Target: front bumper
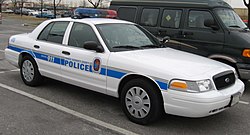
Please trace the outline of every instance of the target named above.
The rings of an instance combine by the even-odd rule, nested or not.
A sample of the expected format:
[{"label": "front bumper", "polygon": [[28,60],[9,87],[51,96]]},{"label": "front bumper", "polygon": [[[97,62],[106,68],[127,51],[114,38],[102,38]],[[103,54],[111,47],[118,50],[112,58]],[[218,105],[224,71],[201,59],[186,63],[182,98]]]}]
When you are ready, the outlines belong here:
[{"label": "front bumper", "polygon": [[174,90],[169,89],[168,91],[162,91],[163,98],[164,102],[164,109],[166,113],[176,115],[190,117],[203,117],[218,113],[228,108],[229,108],[230,100],[231,100],[231,96],[237,93],[243,94],[244,90],[244,83],[242,82],[238,79],[233,86],[230,87],[219,91],[215,90],[207,92],[201,93],[192,93],[182,92]]},{"label": "front bumper", "polygon": [[243,79],[249,80],[250,78],[250,64],[237,64],[237,66],[240,78]]}]

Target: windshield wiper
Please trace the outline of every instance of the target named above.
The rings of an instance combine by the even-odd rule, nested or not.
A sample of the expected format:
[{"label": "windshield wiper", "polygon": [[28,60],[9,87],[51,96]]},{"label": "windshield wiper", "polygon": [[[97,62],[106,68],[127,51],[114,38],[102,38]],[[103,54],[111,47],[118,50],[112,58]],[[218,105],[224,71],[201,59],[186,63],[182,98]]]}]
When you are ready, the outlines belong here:
[{"label": "windshield wiper", "polygon": [[122,46],[115,46],[112,48],[119,48],[132,49],[142,49],[139,47],[128,45],[124,45]]},{"label": "windshield wiper", "polygon": [[230,27],[237,28],[241,28],[241,27],[237,25],[233,25],[231,26],[227,26]]},{"label": "windshield wiper", "polygon": [[139,47],[143,48],[160,48],[160,46],[156,45],[146,45],[142,46]]},{"label": "windshield wiper", "polygon": [[250,30],[248,27],[244,27],[246,28],[243,28],[243,30],[248,31]]}]

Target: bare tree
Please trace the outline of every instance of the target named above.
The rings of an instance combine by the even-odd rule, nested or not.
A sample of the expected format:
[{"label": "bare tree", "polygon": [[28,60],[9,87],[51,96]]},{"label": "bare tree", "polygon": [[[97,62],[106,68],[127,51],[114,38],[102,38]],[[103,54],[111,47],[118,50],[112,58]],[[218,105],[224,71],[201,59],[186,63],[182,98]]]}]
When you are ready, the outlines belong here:
[{"label": "bare tree", "polygon": [[23,14],[24,3],[28,1],[26,0],[19,0],[18,3],[19,1],[20,11],[21,17]]},{"label": "bare tree", "polygon": [[54,6],[54,18],[56,18],[56,7],[60,5],[58,4],[60,4],[62,0],[58,0],[58,3],[56,3],[56,0],[54,0],[54,4],[53,2]]},{"label": "bare tree", "polygon": [[97,2],[93,2],[93,0],[88,0],[88,2],[92,5],[93,5],[94,8],[98,8],[100,4],[102,1],[103,0],[98,0]]},{"label": "bare tree", "polygon": [[2,11],[2,5],[5,0],[0,0],[0,14]]},{"label": "bare tree", "polygon": [[17,4],[17,0],[11,0],[11,1],[13,5],[13,11],[16,12]]},{"label": "bare tree", "polygon": [[247,0],[243,0],[243,1],[245,5],[248,9],[248,26],[250,29],[250,4],[249,0],[247,4]]},{"label": "bare tree", "polygon": [[43,11],[43,6],[44,0],[37,0],[40,5],[40,11],[42,17]]}]

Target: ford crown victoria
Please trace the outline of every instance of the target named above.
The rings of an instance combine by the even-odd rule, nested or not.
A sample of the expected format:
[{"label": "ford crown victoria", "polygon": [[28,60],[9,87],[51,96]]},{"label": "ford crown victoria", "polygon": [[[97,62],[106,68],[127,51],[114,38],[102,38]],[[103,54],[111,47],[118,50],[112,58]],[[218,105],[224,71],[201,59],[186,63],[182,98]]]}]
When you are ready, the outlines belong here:
[{"label": "ford crown victoria", "polygon": [[189,117],[203,117],[218,113],[236,104],[242,95],[244,90],[244,85],[238,78],[234,68],[224,64],[199,56],[165,47],[154,36],[138,25],[130,22],[113,19],[95,18],[74,19],[70,18],[63,18],[45,21],[41,24],[30,33],[26,34],[16,35],[10,37],[8,46],[5,50],[5,55],[7,60],[14,65],[20,68],[21,78],[26,85],[33,86],[41,84],[43,77],[47,77],[85,88],[119,98],[124,112],[131,121],[141,124],[146,124],[157,120],[163,112],[170,114]]}]

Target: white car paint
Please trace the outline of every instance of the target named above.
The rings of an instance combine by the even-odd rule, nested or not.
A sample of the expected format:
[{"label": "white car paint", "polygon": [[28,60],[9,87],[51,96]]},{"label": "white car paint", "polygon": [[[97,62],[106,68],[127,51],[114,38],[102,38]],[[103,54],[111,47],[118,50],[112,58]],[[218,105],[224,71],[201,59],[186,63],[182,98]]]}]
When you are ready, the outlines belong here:
[{"label": "white car paint", "polygon": [[[138,75],[146,77],[156,84],[161,92],[164,103],[164,109],[166,113],[183,116],[194,117],[201,117],[211,115],[227,109],[231,99],[231,96],[237,93],[243,94],[244,90],[244,84],[237,78],[233,85],[224,89],[220,90],[215,89],[210,91],[197,93],[192,93],[175,90],[168,87],[171,80],[175,79],[196,81],[208,79],[215,85],[213,81],[213,76],[226,71],[231,71],[235,72],[234,68],[216,61],[184,52],[168,48],[149,49],[118,52],[110,52],[104,42],[95,25],[98,24],[112,23],[119,24],[123,23],[130,24],[134,24],[125,21],[110,19],[82,19],[60,18],[45,21],[30,33],[29,34],[15,35],[10,38],[9,42],[9,46],[5,49],[6,59],[15,66],[18,66],[20,53],[26,52],[33,56],[38,65],[40,71],[42,75],[85,88],[96,91],[116,97],[119,97],[118,90],[119,85],[123,78],[129,75]],[[91,51],[67,46],[68,42],[68,39],[73,22],[85,23],[91,26],[104,49],[104,53],[98,53]],[[56,44],[37,40],[39,33],[50,23],[57,21],[69,21],[70,23],[66,31],[62,44]],[[101,59],[101,68],[99,73],[89,72],[95,58]],[[58,57],[64,64],[59,64],[54,62],[50,62],[48,58],[44,56],[44,58],[38,58],[35,53],[39,53],[48,55],[54,58]],[[65,61],[67,59],[77,65],[75,68],[65,66]],[[71,52],[71,56],[65,56],[61,53],[64,49]],[[79,70],[79,65],[83,66],[87,65],[84,70]],[[36,49],[32,46],[39,44],[40,48]],[[166,85],[166,87],[161,85],[161,84]]]}]

